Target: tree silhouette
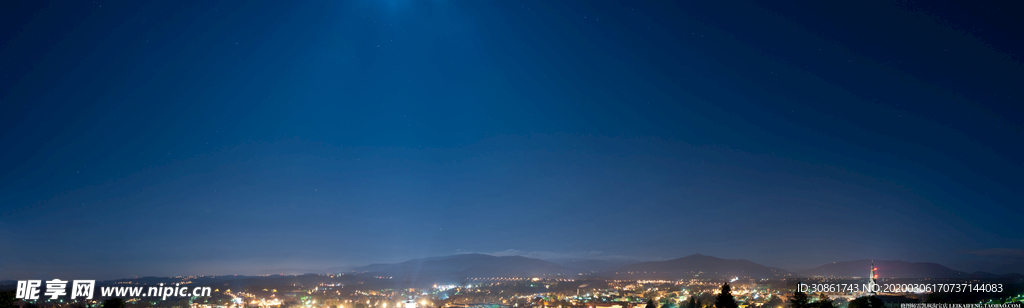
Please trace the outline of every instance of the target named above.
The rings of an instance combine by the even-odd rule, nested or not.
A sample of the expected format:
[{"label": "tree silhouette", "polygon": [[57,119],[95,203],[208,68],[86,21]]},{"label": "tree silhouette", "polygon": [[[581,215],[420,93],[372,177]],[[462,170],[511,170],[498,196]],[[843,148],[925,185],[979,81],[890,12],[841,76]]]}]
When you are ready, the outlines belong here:
[{"label": "tree silhouette", "polygon": [[688,306],[685,308],[697,308],[696,297],[699,295],[695,294],[694,294],[689,297],[689,299]]},{"label": "tree silhouette", "polygon": [[853,300],[849,303],[848,308],[885,308],[884,304],[881,300],[874,296],[863,296]]},{"label": "tree silhouette", "polygon": [[818,301],[813,304],[814,308],[835,308],[835,306],[832,300],[828,298],[825,294],[821,293],[820,292],[818,299]]},{"label": "tree silhouette", "polygon": [[946,301],[940,296],[936,293],[930,293],[924,302],[925,303],[945,303]]},{"label": "tree silhouette", "polygon": [[716,300],[714,304],[715,308],[739,308],[731,292],[731,288],[727,282],[722,285],[720,294],[716,298]]},{"label": "tree silhouette", "polygon": [[15,307],[15,301],[16,303],[15,295],[15,291],[0,291],[0,308],[11,308]]},{"label": "tree silhouette", "polygon": [[812,308],[809,304],[807,295],[803,292],[797,291],[790,300],[789,303],[790,308]]},{"label": "tree silhouette", "polygon": [[648,299],[647,303],[645,308],[656,308],[658,307],[654,301],[653,299]]},{"label": "tree silhouette", "polygon": [[125,302],[120,298],[112,298],[105,300],[103,303],[102,308],[125,308]]}]

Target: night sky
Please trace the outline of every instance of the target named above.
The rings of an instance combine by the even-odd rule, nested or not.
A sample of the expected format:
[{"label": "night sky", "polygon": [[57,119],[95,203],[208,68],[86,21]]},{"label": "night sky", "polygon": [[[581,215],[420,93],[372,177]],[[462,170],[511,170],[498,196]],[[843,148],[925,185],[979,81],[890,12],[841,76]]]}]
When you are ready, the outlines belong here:
[{"label": "night sky", "polygon": [[663,260],[698,253],[799,270],[829,262],[871,258],[937,262],[959,270],[1024,271],[1024,147],[1024,27],[1018,21],[1024,7],[1013,1],[848,1],[844,2],[650,1],[237,1],[6,1],[0,12],[0,279],[52,278],[73,279],[200,274],[251,274],[277,268],[323,269],[469,252],[559,258]]}]

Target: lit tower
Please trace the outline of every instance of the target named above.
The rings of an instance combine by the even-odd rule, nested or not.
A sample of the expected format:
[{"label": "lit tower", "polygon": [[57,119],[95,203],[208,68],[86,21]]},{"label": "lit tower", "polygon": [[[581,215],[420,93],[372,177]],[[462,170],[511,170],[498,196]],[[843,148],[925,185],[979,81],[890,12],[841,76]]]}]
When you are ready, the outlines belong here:
[{"label": "lit tower", "polygon": [[873,296],[875,294],[874,290],[877,282],[877,275],[876,270],[878,269],[873,266],[873,259],[871,262],[871,266],[869,275],[868,286],[868,291],[867,289],[868,294]]}]

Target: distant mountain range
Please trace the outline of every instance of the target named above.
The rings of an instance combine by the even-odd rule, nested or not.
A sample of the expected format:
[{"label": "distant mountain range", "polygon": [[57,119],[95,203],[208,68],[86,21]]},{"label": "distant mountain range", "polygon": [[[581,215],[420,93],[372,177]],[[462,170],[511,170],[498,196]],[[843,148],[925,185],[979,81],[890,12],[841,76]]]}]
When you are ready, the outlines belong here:
[{"label": "distant mountain range", "polygon": [[[725,279],[735,277],[765,278],[808,277],[816,276],[835,277],[867,277],[870,270],[871,260],[860,260],[832,263],[796,273],[742,259],[725,259],[698,254],[664,261],[638,262],[627,260],[565,259],[548,261],[520,256],[495,256],[483,254],[463,254],[449,256],[417,259],[391,264],[374,264],[352,268],[350,271],[368,273],[413,281],[436,280],[461,281],[466,278],[481,277],[543,277],[584,273],[591,277],[609,277],[631,279],[675,279],[696,278]],[[883,260],[874,260],[880,277],[917,278],[1024,278],[1021,274],[998,275],[984,272],[969,273],[954,270],[938,264]]]},{"label": "distant mountain range", "polygon": [[564,267],[552,262],[519,256],[496,256],[481,254],[461,254],[450,256],[416,259],[394,264],[374,264],[353,268],[352,271],[370,273],[406,280],[422,280],[427,279],[460,281],[465,278],[478,277],[537,277],[564,274],[566,271]]},{"label": "distant mountain range", "polygon": [[[939,264],[922,262],[915,263],[895,260],[874,260],[874,265],[880,278],[894,277],[899,278],[1014,278],[1020,278],[1022,274],[1012,274],[1000,275],[983,272],[970,273],[954,270]],[[814,276],[837,277],[866,277],[870,274],[871,260],[864,259],[826,264],[812,269],[799,272],[800,276],[810,277]]]},{"label": "distant mountain range", "polygon": [[619,259],[613,260],[591,259],[553,259],[548,261],[550,261],[558,264],[575,273],[598,273],[616,269],[624,266],[641,262],[637,260]]},{"label": "distant mountain range", "polygon": [[[412,283],[463,283],[468,278],[516,277],[521,278],[566,276],[575,277],[630,279],[683,279],[692,278],[715,279],[727,279],[735,277],[764,278],[811,277],[817,276],[832,277],[868,277],[872,260],[859,260],[831,263],[795,273],[741,259],[725,259],[698,254],[664,261],[640,262],[629,260],[571,259],[544,260],[520,256],[496,256],[484,254],[461,254],[448,256],[414,259],[399,263],[373,264],[357,267],[334,267],[324,270],[293,268],[264,269],[257,274],[281,274],[290,275],[334,273],[351,273],[382,277]],[[970,273],[951,269],[940,264],[920,262],[915,263],[895,260],[873,260],[880,278],[1003,278],[1024,279],[1024,274],[1014,273],[1001,275],[983,272]],[[225,275],[216,279],[230,279],[243,278],[246,276],[229,277]],[[0,281],[0,285],[7,285],[9,281]]]},{"label": "distant mountain range", "polygon": [[643,278],[677,279],[688,278],[719,278],[740,277],[763,278],[780,278],[791,276],[791,273],[779,268],[769,267],[746,260],[725,259],[698,254],[664,261],[645,262],[623,266],[608,274],[619,277],[629,276]]}]

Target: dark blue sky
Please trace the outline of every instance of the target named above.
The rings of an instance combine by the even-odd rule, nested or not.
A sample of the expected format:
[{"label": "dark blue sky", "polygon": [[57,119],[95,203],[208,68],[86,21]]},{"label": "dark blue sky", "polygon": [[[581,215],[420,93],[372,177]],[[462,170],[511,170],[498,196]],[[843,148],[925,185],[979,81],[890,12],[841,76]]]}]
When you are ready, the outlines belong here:
[{"label": "dark blue sky", "polygon": [[324,268],[468,252],[564,257],[663,259],[699,253],[801,270],[828,262],[867,258],[938,262],[962,270],[1023,271],[1024,129],[1021,5],[995,2],[884,2],[815,3],[543,1],[358,1],[331,2],[229,1],[110,1],[5,3],[0,24],[0,232],[0,278],[57,277],[61,278],[254,273],[270,268]]}]

